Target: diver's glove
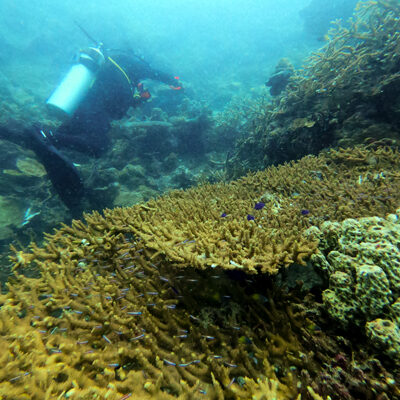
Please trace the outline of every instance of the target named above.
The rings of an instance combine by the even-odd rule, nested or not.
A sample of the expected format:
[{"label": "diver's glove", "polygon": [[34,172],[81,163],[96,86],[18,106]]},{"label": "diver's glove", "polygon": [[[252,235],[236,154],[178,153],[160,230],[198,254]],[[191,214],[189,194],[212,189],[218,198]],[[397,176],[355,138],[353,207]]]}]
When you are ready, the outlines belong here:
[{"label": "diver's glove", "polygon": [[171,81],[169,87],[174,90],[183,90],[183,84],[179,81],[179,77],[177,76],[175,76]]},{"label": "diver's glove", "polygon": [[135,96],[137,95],[140,100],[145,101],[147,101],[151,99],[151,94],[148,90],[144,88],[143,83],[139,82],[136,87],[137,88],[137,92]]}]

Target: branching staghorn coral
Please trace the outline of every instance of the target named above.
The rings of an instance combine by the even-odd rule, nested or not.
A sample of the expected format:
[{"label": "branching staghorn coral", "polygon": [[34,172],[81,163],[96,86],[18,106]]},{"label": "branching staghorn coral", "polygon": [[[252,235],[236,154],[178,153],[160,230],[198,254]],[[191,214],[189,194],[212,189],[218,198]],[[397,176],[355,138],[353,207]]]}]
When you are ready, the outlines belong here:
[{"label": "branching staghorn coral", "polygon": [[[148,203],[130,208],[105,211],[105,221],[111,221],[113,226],[124,227],[142,239],[148,249],[153,249],[152,258],[161,255],[175,266],[184,267],[236,269],[249,273],[260,272],[274,274],[282,267],[295,263],[303,263],[315,250],[315,243],[304,238],[301,233],[307,226],[319,224],[327,219],[340,220],[350,216],[383,215],[396,209],[398,198],[399,177],[395,167],[398,163],[398,153],[388,148],[383,148],[373,151],[362,147],[352,150],[332,151],[318,157],[306,157],[298,162],[271,168],[245,177],[229,184],[204,185],[185,191],[176,191]],[[99,216],[88,217],[88,222],[93,223]],[[263,209],[255,209],[257,204],[261,204]]]},{"label": "branching staghorn coral", "polygon": [[[85,399],[200,399],[245,399],[262,389],[264,376],[275,380],[274,388],[279,390],[282,399],[289,399],[296,393],[298,378],[288,369],[294,359],[301,365],[304,352],[297,336],[290,328],[290,319],[286,313],[265,304],[257,298],[247,295],[218,268],[205,276],[197,273],[177,275],[168,262],[158,260],[154,263],[145,256],[146,252],[142,242],[133,239],[129,234],[110,229],[100,218],[96,232],[76,220],[70,228],[63,228],[50,238],[46,248],[31,247],[35,258],[31,261],[40,269],[40,278],[28,278],[19,273],[24,269],[16,264],[14,282],[9,284],[9,293],[0,298],[0,344],[5,350],[0,357],[0,395],[4,399],[54,399],[58,398]],[[208,322],[202,312],[206,307],[209,311]],[[246,301],[246,309],[239,307],[241,301]],[[279,380],[274,370],[279,366],[280,371]],[[292,359],[282,357],[288,350]],[[250,326],[258,327],[254,332]]]},{"label": "branching staghorn coral", "polygon": [[400,5],[396,0],[385,1],[360,1],[354,17],[347,28],[338,24],[329,32],[327,44],[308,59],[305,66],[293,75],[285,92],[264,107],[264,112],[254,116],[236,146],[235,153],[228,163],[228,177],[235,178],[250,170],[262,169],[269,165],[300,158],[306,154],[316,154],[324,148],[332,146],[352,146],[363,143],[368,139],[381,140],[387,138],[398,144],[399,93],[400,81],[399,69],[400,63],[399,57]]},{"label": "branching staghorn coral", "polygon": [[[305,240],[309,252],[297,257],[300,261],[313,251],[313,241],[303,238],[302,231],[310,225],[318,225],[327,218],[341,220],[351,212],[352,216],[388,213],[399,199],[399,153],[387,148],[374,150],[359,148],[332,152],[254,174],[230,184],[206,185],[186,191],[175,192],[150,202],[125,209],[106,210],[103,216],[95,213],[49,234],[43,247],[31,244],[29,252],[15,249],[14,274],[8,284],[8,292],[0,297],[0,345],[3,350],[0,356],[0,395],[3,400],[35,399],[202,399],[232,399],[265,398],[266,392],[280,399],[309,398],[307,387],[316,388],[322,382],[325,396],[333,392],[337,380],[331,379],[327,385],[322,371],[329,366],[340,347],[315,328],[300,306],[290,306],[286,297],[274,289],[270,276],[295,259],[299,251],[295,240]],[[252,265],[253,255],[246,264],[237,250],[240,243],[246,255],[251,244],[264,241],[262,233],[274,244],[265,243],[276,253],[269,254],[266,248],[255,254],[267,261],[256,268],[267,275],[237,275],[238,271],[257,272],[239,265]],[[213,244],[219,252],[214,256],[219,265],[209,265],[203,254],[205,247]],[[26,269],[36,271],[36,278],[24,276]],[[254,221],[247,218],[249,211],[256,215]],[[234,261],[225,264],[225,253]],[[225,233],[225,239],[218,238],[218,233]]]}]

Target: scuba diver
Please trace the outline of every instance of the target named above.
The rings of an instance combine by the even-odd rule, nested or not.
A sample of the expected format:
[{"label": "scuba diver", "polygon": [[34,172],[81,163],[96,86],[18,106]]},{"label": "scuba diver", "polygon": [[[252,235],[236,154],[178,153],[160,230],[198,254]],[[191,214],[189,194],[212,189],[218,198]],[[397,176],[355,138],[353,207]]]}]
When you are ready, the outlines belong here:
[{"label": "scuba diver", "polygon": [[156,80],[169,85],[173,89],[178,90],[183,89],[177,78],[153,69],[144,61],[132,53],[116,50],[105,50],[101,43],[80,51],[74,63],[62,81],[47,101],[47,106],[66,119],[54,133],[40,126],[35,126],[26,131],[28,145],[34,152],[45,168],[55,190],[68,208],[73,212],[77,211],[84,196],[85,191],[81,176],[74,164],[58,150],[60,149],[71,149],[97,157],[101,156],[110,146],[110,139],[108,135],[112,121],[123,117],[130,107],[135,107],[151,98],[150,93],[144,89],[141,80],[147,79]]}]

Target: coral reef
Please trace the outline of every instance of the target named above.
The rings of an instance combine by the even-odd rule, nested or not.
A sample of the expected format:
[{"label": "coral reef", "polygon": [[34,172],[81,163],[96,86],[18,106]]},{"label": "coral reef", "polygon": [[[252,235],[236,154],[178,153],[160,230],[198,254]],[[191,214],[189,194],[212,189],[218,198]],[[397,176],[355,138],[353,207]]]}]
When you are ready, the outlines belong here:
[{"label": "coral reef", "polygon": [[[31,242],[29,250],[13,249],[13,275],[7,285],[8,292],[0,296],[0,345],[4,350],[0,356],[0,397],[5,400],[70,398],[75,399],[245,399],[312,399],[329,396],[333,399],[372,398],[400,398],[394,374],[348,338],[336,335],[333,327],[324,331],[318,326],[320,315],[312,310],[313,299],[282,291],[274,283],[273,274],[286,265],[304,261],[317,249],[316,226],[322,226],[326,218],[341,221],[350,216],[384,215],[394,211],[400,191],[398,175],[399,153],[390,149],[357,148],[332,152],[254,174],[228,184],[207,184],[185,191],[176,191],[146,203],[123,209],[105,210],[104,215],[94,212],[47,235],[43,247]],[[314,225],[314,237],[303,236],[304,230]],[[393,337],[390,349],[398,345]],[[384,331],[375,329],[376,337]]]},{"label": "coral reef", "polygon": [[398,246],[400,235],[399,209],[395,214],[390,214],[385,218],[374,217],[355,219],[347,219],[342,222],[325,222],[321,227],[320,231],[314,226],[309,233],[320,238],[319,251],[312,259],[313,264],[318,267],[329,282],[329,288],[323,291],[323,303],[329,315],[347,329],[354,327],[365,330],[367,336],[373,344],[394,361],[400,361],[400,332],[398,328],[398,323],[400,316],[398,308],[398,300],[400,293],[400,254]]},{"label": "coral reef", "polygon": [[[255,103],[249,95],[254,89],[231,80],[229,91],[212,90],[221,98],[237,90],[241,100],[234,99],[223,112],[212,114],[207,106],[186,98],[167,104],[169,96],[153,96],[161,108],[139,110],[116,122],[111,129],[112,151],[97,161],[73,152],[65,153],[78,163],[88,188],[86,209],[120,206],[134,206],[90,213],[46,236],[45,242],[24,247],[21,239],[38,241],[34,231],[50,230],[55,221],[68,220],[66,210],[56,202],[43,170],[24,148],[23,132],[33,121],[56,127],[39,105],[44,101],[1,75],[0,158],[0,240],[2,245],[13,239],[12,269],[1,253],[0,281],[7,279],[7,291],[0,296],[0,400],[85,399],[289,399],[399,399],[400,297],[398,212],[400,196],[400,153],[393,148],[398,144],[399,97],[398,50],[400,5],[394,0],[361,1],[355,20],[346,27],[337,25],[322,51],[314,55],[304,69],[293,72],[283,93],[269,103],[265,97]],[[364,147],[334,150],[248,175],[228,184],[228,179],[252,170],[313,153],[331,145],[344,146],[366,142]],[[183,188],[201,180],[199,187],[155,197],[168,188]],[[232,159],[226,154],[237,137],[242,136]],[[323,278],[311,282],[315,268]]]},{"label": "coral reef", "polygon": [[[235,399],[262,398],[268,392],[282,399],[291,399],[302,389],[301,376],[296,369],[306,365],[311,371],[316,363],[311,351],[301,344],[300,326],[305,316],[294,310],[288,312],[276,305],[272,297],[266,303],[258,296],[246,294],[240,283],[232,280],[219,269],[211,270],[207,274],[189,273],[177,275],[169,263],[159,258],[149,260],[141,241],[115,227],[110,229],[110,221],[94,214],[87,217],[88,226],[78,220],[48,236],[45,248],[32,245],[32,254],[17,252],[14,258],[15,276],[8,286],[9,293],[0,297],[0,343],[5,350],[0,357],[0,395],[4,399],[51,399],[60,397],[85,399],[158,398],[163,399],[184,398]],[[32,268],[39,268],[39,278],[28,278],[20,273]],[[312,379],[304,379],[304,391]]]},{"label": "coral reef", "polygon": [[373,344],[392,360],[397,363],[400,361],[400,331],[398,323],[390,320],[378,318],[372,321],[366,323],[366,333],[372,344]]},{"label": "coral reef", "polygon": [[245,171],[262,169],[269,165],[299,158],[306,154],[316,154],[324,148],[335,146],[347,147],[365,143],[381,142],[399,144],[399,81],[398,39],[400,28],[400,4],[395,0],[359,1],[355,16],[348,27],[338,25],[329,32],[329,39],[322,49],[310,58],[303,69],[298,70],[293,74],[285,91],[269,103],[265,104],[264,98],[260,99],[258,108],[253,117],[242,130],[242,137],[238,142],[234,152],[227,165],[229,178],[240,177]]},{"label": "coral reef", "polygon": [[116,225],[128,223],[132,232],[138,235],[155,254],[162,254],[176,266],[193,266],[201,269],[218,266],[227,269],[236,269],[249,273],[261,272],[275,274],[281,267],[296,263],[301,263],[316,250],[316,242],[306,238],[301,234],[308,226],[321,224],[326,220],[342,220],[351,216],[385,215],[395,210],[398,202],[399,184],[397,169],[398,153],[390,149],[369,150],[364,148],[351,150],[332,151],[317,157],[306,157],[296,163],[275,167],[250,175],[231,183],[206,184],[186,191],[174,191],[158,200],[151,200],[145,205],[138,205],[129,209],[117,209],[110,212],[105,210],[105,215]]}]

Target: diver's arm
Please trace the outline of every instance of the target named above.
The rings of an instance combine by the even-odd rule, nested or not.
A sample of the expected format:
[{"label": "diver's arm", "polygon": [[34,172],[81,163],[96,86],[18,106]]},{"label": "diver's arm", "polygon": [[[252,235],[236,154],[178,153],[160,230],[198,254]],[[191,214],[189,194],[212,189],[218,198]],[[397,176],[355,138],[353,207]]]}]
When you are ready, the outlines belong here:
[{"label": "diver's arm", "polygon": [[172,75],[156,69],[153,69],[149,64],[142,60],[134,56],[129,56],[125,54],[114,54],[110,53],[113,61],[118,64],[129,77],[133,84],[135,85],[142,80],[149,79],[159,81],[168,85],[176,87],[181,87],[181,85],[177,78]]},{"label": "diver's arm", "polygon": [[175,87],[180,86],[180,84],[177,78],[172,76],[171,75],[161,71],[157,70],[150,69],[148,73],[152,76],[148,76],[149,79],[156,80],[161,82]]},{"label": "diver's arm", "polygon": [[180,78],[175,77],[172,75],[156,69],[154,69],[148,64],[142,61],[141,62],[141,70],[139,74],[140,76],[138,77],[140,80],[147,79],[155,80],[166,84],[172,86],[176,87],[180,87],[181,83],[177,80]]}]

